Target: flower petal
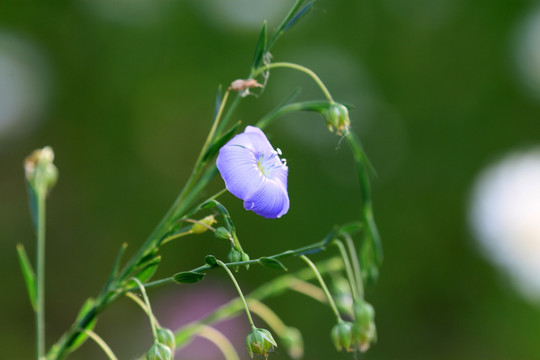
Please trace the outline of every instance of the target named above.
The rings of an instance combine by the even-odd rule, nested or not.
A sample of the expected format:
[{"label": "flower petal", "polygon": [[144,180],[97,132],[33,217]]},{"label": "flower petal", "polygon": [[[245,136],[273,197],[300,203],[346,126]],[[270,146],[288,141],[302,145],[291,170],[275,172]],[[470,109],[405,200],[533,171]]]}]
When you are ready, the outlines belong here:
[{"label": "flower petal", "polygon": [[239,134],[229,141],[225,146],[230,145],[241,145],[249,149],[255,153],[268,154],[275,153],[274,149],[261,129],[253,126],[246,126],[244,133]]},{"label": "flower petal", "polygon": [[244,208],[247,210],[253,211],[257,214],[267,218],[278,218],[287,213],[290,205],[288,194],[286,188],[287,185],[282,182],[281,179],[283,175],[281,175],[275,179],[265,178],[261,185],[259,187],[257,191],[244,200]]},{"label": "flower petal", "polygon": [[[241,145],[231,145],[227,144],[220,149],[216,162],[218,168],[225,183],[226,188],[234,195],[239,198],[244,200],[252,194],[256,192],[265,178],[258,168],[255,155],[251,150]],[[244,134],[239,134],[239,136]]]}]

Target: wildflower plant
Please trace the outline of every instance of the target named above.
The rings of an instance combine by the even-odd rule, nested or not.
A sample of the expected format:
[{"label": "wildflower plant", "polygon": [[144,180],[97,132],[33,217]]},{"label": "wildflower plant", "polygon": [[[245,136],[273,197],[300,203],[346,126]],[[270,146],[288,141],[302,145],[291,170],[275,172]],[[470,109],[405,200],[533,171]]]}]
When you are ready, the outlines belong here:
[{"label": "wildflower plant", "polygon": [[[54,155],[50,146],[34,151],[25,161],[25,172],[32,217],[37,236],[37,254],[34,268],[22,245],[18,245],[19,260],[36,318],[37,360],[58,360],[66,358],[88,339],[95,341],[110,359],[117,359],[112,348],[93,330],[98,318],[120,299],[126,297],[134,301],[148,317],[152,333],[146,354],[141,354],[141,359],[173,359],[175,350],[183,347],[194,337],[200,335],[214,340],[226,359],[238,359],[237,350],[227,344],[227,334],[220,333],[211,325],[245,310],[251,330],[246,330],[246,351],[252,357],[260,355],[267,358],[276,347],[283,346],[292,358],[302,358],[304,340],[299,329],[286,325],[275,312],[263,303],[264,299],[291,291],[296,291],[321,301],[336,316],[336,325],[326,330],[330,334],[329,345],[333,342],[338,351],[365,352],[376,339],[373,307],[365,299],[364,287],[376,281],[382,258],[381,244],[373,215],[369,174],[370,167],[357,136],[352,132],[348,106],[336,102],[320,78],[311,70],[301,65],[285,62],[272,62],[270,51],[280,37],[308,13],[315,1],[297,0],[275,32],[269,37],[266,23],[262,26],[249,73],[245,79],[234,80],[224,93],[218,89],[213,120],[190,177],[169,210],[147,239],[130,259],[123,258],[127,245],[122,245],[100,293],[87,299],[71,327],[47,350],[45,344],[44,300],[45,202],[56,181],[58,172],[53,163]],[[266,218],[277,219],[287,215],[290,205],[288,183],[289,168],[279,149],[271,145],[264,132],[281,116],[299,111],[310,111],[320,114],[330,130],[338,135],[337,140],[345,139],[352,153],[362,195],[362,199],[351,199],[359,206],[358,221],[334,226],[324,239],[307,244],[295,249],[279,249],[273,254],[251,259],[241,244],[230,212],[219,198],[227,191],[243,201],[244,208]],[[148,293],[157,287],[201,282],[209,271],[226,271],[239,296],[208,315],[178,329],[164,329],[154,315]],[[234,123],[235,111],[246,96],[263,90],[272,72],[280,69],[297,71],[309,76],[322,91],[325,100],[294,102],[290,98],[258,121],[241,126],[239,122]],[[179,268],[177,273],[151,282],[163,256],[169,256],[162,249],[163,245],[177,239],[209,232],[231,244],[228,254],[213,254],[201,259],[201,265],[193,269]],[[251,293],[244,295],[233,271],[262,271],[253,264],[287,271],[285,261],[305,263],[306,268],[295,273],[283,275],[263,284]],[[347,286],[341,286],[340,295],[353,300],[336,305],[335,297],[326,284],[323,275],[330,275],[336,279],[346,279]],[[206,199],[201,197],[207,186],[215,182],[224,184],[224,189]],[[328,259],[315,264],[307,255],[326,252]],[[254,322],[251,312],[256,313],[268,329]]]}]

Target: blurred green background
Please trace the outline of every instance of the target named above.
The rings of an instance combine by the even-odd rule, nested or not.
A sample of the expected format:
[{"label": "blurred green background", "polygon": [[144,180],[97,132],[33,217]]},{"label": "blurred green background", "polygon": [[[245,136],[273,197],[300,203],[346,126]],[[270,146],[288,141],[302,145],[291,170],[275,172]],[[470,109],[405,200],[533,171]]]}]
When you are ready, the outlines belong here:
[{"label": "blurred green background", "polygon": [[[310,14],[279,41],[272,51],[275,60],[301,63],[316,71],[338,101],[357,105],[350,117],[379,175],[373,178],[374,210],[384,243],[385,259],[378,284],[368,291],[368,299],[376,307],[379,342],[362,359],[540,359],[540,308],[517,293],[505,277],[478,250],[467,221],[470,190],[478,173],[491,161],[511,150],[540,143],[540,98],[517,60],[520,30],[537,10],[538,1],[426,0],[318,1]],[[209,128],[216,88],[247,75],[261,23],[266,17],[274,30],[293,1],[187,0],[136,0],[6,1],[0,2],[0,262],[2,289],[0,297],[0,342],[4,359],[31,359],[34,355],[33,317],[17,262],[15,244],[21,241],[33,255],[34,245],[21,162],[33,149],[47,145],[54,147],[60,178],[48,201],[47,284],[47,344],[51,344],[71,323],[85,298],[99,293],[121,243],[127,241],[133,253],[161,218],[186,180]],[[356,219],[359,194],[349,152],[315,115],[303,114],[278,120],[268,131],[272,144],[282,149],[289,165],[290,212],[280,220],[266,220],[243,210],[241,202],[229,194],[222,199],[233,215],[246,251],[254,258],[322,239],[333,225]],[[330,309],[294,293],[267,302],[289,323],[304,332],[306,359],[347,359],[353,356],[335,352],[328,336],[334,320]],[[170,286],[149,292],[163,324],[173,324],[185,314],[194,314],[193,296],[215,305],[235,295],[231,283],[216,271],[198,286]],[[151,344],[148,322],[135,306],[126,300],[114,305],[99,322],[97,329],[121,359],[131,359]],[[286,70],[273,71],[263,95],[246,99],[234,118],[251,125],[301,85],[303,100],[323,97],[305,76]],[[224,257],[228,247],[208,234],[167,246],[157,278],[200,265],[208,252]],[[238,276],[246,291],[279,274],[271,269],[254,267]],[[106,358],[90,341],[70,358],[83,360]],[[241,320],[231,332],[240,342],[240,353],[247,358],[241,341],[250,328]],[[285,261],[292,270],[302,267],[295,259]],[[270,358],[288,359],[284,348]],[[223,186],[217,178],[212,191]],[[202,358],[220,359],[215,353]]]}]

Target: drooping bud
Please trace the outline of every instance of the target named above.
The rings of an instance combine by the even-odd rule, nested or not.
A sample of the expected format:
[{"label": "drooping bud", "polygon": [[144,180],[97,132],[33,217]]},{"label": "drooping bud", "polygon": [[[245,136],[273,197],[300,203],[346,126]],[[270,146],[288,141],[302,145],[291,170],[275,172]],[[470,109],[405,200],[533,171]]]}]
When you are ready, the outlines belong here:
[{"label": "drooping bud", "polygon": [[292,327],[288,327],[280,338],[284,346],[287,348],[289,356],[294,359],[299,359],[303,358],[304,350],[303,340],[301,332],[296,328]]},{"label": "drooping bud", "polygon": [[335,129],[338,135],[347,133],[350,126],[350,122],[349,113],[347,107],[341,104],[337,103],[332,103],[325,112],[324,115],[326,121],[329,129],[332,133]]},{"label": "drooping bud", "polygon": [[375,312],[372,306],[363,300],[355,304],[354,308],[355,318],[352,330],[353,338],[355,345],[360,351],[365,352],[370,348],[371,344],[376,342],[377,338],[376,328],[374,320]]},{"label": "drooping bud", "polygon": [[258,354],[266,356],[274,347],[277,347],[277,345],[271,334],[268,330],[260,328],[254,328],[251,332],[246,338],[246,347],[252,359],[254,354]]},{"label": "drooping bud", "polygon": [[56,167],[53,163],[54,157],[54,153],[51,147],[47,146],[42,149],[38,149],[34,151],[28,156],[25,159],[24,164],[25,176],[28,182],[35,191],[39,191],[42,189],[46,191],[50,190],[56,183],[58,176],[58,171]]},{"label": "drooping bud", "polygon": [[233,241],[232,235],[231,234],[226,228],[222,227],[218,227],[215,232],[215,236],[219,239],[224,240],[228,240]]},{"label": "drooping bud", "polygon": [[192,227],[191,232],[194,234],[200,234],[206,232],[212,224],[216,223],[216,221],[214,215],[209,215],[198,221],[200,222],[199,223],[195,223]]},{"label": "drooping bud", "polygon": [[167,346],[163,344],[159,343],[154,343],[150,349],[148,351],[146,355],[146,360],[173,360],[173,353],[171,349]]},{"label": "drooping bud", "polygon": [[[249,255],[243,251],[241,253],[241,260],[244,262],[251,260],[250,259]],[[245,266],[246,270],[249,270],[249,266],[251,265],[247,264]]]},{"label": "drooping bud", "polygon": [[159,343],[163,344],[170,348],[173,353],[176,347],[175,336],[173,332],[169,329],[165,328],[158,328],[157,331],[157,336]]},{"label": "drooping bud", "polygon": [[[242,254],[233,247],[228,254],[228,256],[227,257],[229,262],[241,262],[242,260]],[[236,272],[238,272],[239,268],[239,266],[233,266],[232,269]]]},{"label": "drooping bud", "polygon": [[333,328],[331,332],[331,338],[338,352],[343,349],[349,352],[353,349],[351,348],[352,342],[352,328],[353,324],[351,322],[340,320]]},{"label": "drooping bud", "polygon": [[349,317],[353,317],[353,298],[351,293],[351,289],[349,281],[343,276],[336,276],[332,278],[333,292],[335,301],[340,313]]}]

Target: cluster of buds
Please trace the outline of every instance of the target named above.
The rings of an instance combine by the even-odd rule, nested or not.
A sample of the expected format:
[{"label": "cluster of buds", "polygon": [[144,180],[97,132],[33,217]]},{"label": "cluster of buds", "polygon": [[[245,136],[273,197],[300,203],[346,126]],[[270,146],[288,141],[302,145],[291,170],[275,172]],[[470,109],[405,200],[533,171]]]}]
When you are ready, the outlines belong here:
[{"label": "cluster of buds", "polygon": [[157,340],[148,351],[146,355],[146,360],[173,360],[174,356],[175,347],[176,347],[175,341],[175,337],[172,331],[168,329],[163,328],[159,328],[157,331]]},{"label": "cluster of buds", "polygon": [[253,327],[252,331],[246,338],[246,347],[252,359],[254,354],[263,355],[267,357],[268,353],[272,351],[277,345],[271,334],[268,330],[261,328],[257,328]]},{"label": "cluster of buds", "polygon": [[372,343],[376,342],[377,335],[374,320],[375,313],[373,307],[368,303],[362,300],[354,305],[354,313],[355,317],[353,322],[340,320],[334,327],[331,332],[331,338],[338,352],[339,351],[344,350],[348,352],[357,350],[364,352],[368,350]]},{"label": "cluster of buds", "polygon": [[[249,255],[242,250],[239,251],[236,247],[232,247],[228,255],[228,261],[231,262],[238,262],[249,261],[250,259]],[[233,268],[236,272],[239,270],[239,266],[234,266]],[[248,268],[249,270],[249,265],[245,265],[247,270]]]},{"label": "cluster of buds", "polygon": [[365,352],[370,348],[371,344],[376,342],[377,336],[375,324],[374,320],[375,316],[375,312],[373,306],[363,300],[355,304],[354,309],[355,318],[352,330],[352,335],[354,340],[354,344],[361,352]]}]

